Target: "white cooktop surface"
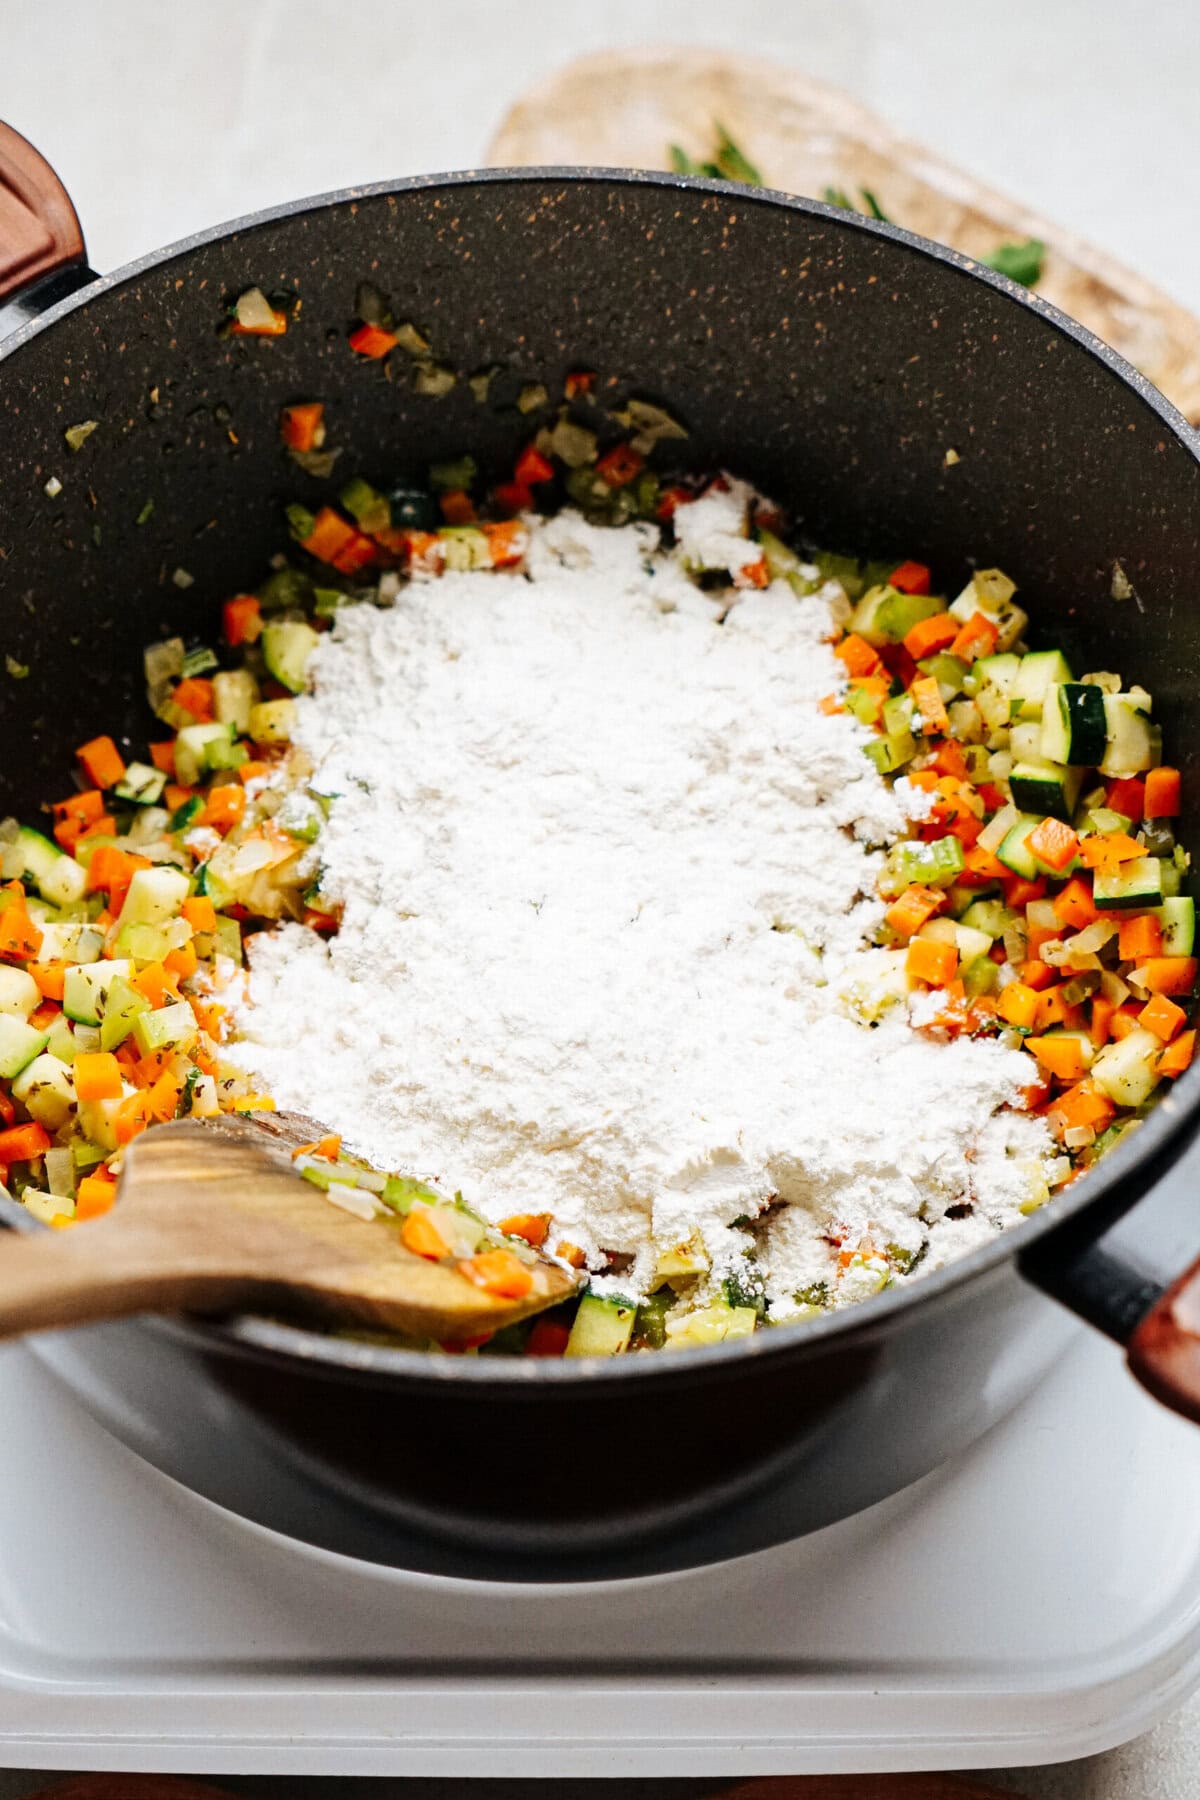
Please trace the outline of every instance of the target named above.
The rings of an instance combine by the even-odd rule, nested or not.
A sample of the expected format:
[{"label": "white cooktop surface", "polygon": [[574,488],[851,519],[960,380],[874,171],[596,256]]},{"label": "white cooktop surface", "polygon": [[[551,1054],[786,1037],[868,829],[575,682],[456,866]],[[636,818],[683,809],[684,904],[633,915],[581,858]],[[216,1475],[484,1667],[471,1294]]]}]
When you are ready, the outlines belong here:
[{"label": "white cooktop surface", "polygon": [[[1200,31],[1187,0],[1008,0],[1003,8],[964,7],[959,0],[788,0],[654,0],[527,0],[511,15],[474,0],[395,0],[364,38],[334,0],[211,0],[181,8],[137,0],[58,0],[52,18],[6,19],[0,61],[0,113],[46,150],[74,191],[95,266],[105,270],[196,228],[307,191],[477,162],[490,133],[518,91],[573,54],[645,38],[724,45],[780,57],[846,87],[917,138],[1106,247],[1200,310],[1200,241],[1181,202],[1200,177],[1194,96],[1200,83]],[[0,1664],[30,1687],[4,1690],[0,1762],[101,1764],[83,1749],[97,1722],[69,1685],[100,1656],[109,1763],[132,1763],[119,1744],[139,1705],[137,1657],[156,1659],[159,1680],[188,1682],[232,1617],[241,1643],[221,1682],[231,1713],[255,1709],[246,1659],[271,1642],[305,1643],[313,1608],[290,1550],[205,1513],[110,1444],[22,1358],[2,1359],[5,1431],[25,1406],[24,1437],[5,1443],[0,1560]],[[1154,1604],[1177,1609],[1190,1578],[1197,1453],[1190,1437],[1125,1385],[1111,1349],[1092,1348],[1097,1387],[1065,1405],[1056,1385],[957,1472],[842,1528],[836,1555],[848,1574],[869,1568],[882,1636],[938,1613],[973,1668],[1002,1618],[1005,1655],[1038,1644],[1042,1695],[1100,1620],[1097,1654],[1120,1657],[1120,1617],[1144,1647]],[[1200,1707],[1194,1702],[1136,1746],[1065,1767],[1023,1770],[1013,1783],[1040,1800],[1173,1800],[1200,1791]],[[830,1588],[814,1621],[810,1597],[779,1577],[799,1547],[752,1560],[748,1605],[773,1624],[787,1614],[794,1646],[832,1656],[860,1603]],[[1008,1496],[962,1537],[940,1539],[921,1595],[903,1563],[911,1529],[954,1501],[968,1477],[978,1498]],[[680,1596],[635,1609],[639,1643],[678,1654],[679,1605],[695,1640],[711,1643],[715,1618],[727,1634],[726,1574],[715,1573],[709,1610]],[[375,1618],[360,1576],[319,1576],[347,1633]],[[1051,1528],[1085,1597],[1025,1579]],[[1075,1701],[1036,1704],[1062,1729],[1061,1756],[1081,1753]],[[215,1769],[216,1728],[171,1765]],[[466,1634],[471,1608],[462,1596],[428,1610]],[[49,1736],[18,1750],[12,1714],[22,1729],[57,1718]],[[1103,1695],[1091,1701],[1090,1726],[1108,1728],[1119,1711]],[[34,1780],[0,1773],[1,1800],[29,1791]],[[1091,1417],[1093,1461],[1078,1461],[1073,1446]],[[1028,1421],[1015,1468],[996,1454]],[[1048,1506],[1022,1511],[1027,1475]],[[166,1768],[167,1750],[141,1749],[142,1766]],[[1003,1754],[982,1741],[970,1761],[982,1766]],[[73,1536],[80,1492],[92,1531]],[[53,1735],[65,1722],[76,1734],[74,1751]],[[123,1530],[108,1530],[110,1501]]]}]

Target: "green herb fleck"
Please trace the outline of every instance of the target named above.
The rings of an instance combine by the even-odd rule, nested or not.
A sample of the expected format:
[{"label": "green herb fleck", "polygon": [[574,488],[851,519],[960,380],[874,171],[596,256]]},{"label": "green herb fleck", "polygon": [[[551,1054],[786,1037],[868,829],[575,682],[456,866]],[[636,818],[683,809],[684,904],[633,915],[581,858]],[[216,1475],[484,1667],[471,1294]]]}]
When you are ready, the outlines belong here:
[{"label": "green herb fleck", "polygon": [[1021,242],[1004,243],[1000,245],[989,255],[980,259],[985,265],[1023,286],[1032,287],[1042,278],[1046,245],[1042,241],[1032,238]]}]

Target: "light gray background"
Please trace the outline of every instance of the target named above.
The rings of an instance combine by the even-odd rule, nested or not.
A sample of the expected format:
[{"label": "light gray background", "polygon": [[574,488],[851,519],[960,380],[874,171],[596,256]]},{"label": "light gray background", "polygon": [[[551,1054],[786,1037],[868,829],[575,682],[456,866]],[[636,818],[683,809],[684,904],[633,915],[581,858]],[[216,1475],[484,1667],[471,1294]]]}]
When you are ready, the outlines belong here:
[{"label": "light gray background", "polygon": [[[1116,254],[1200,313],[1200,234],[1195,223],[1200,184],[1200,7],[1192,0],[678,0],[386,0],[374,7],[310,0],[57,0],[52,6],[0,0],[0,116],[30,137],[54,162],[76,199],[93,266],[104,271],[186,233],[278,201],[347,184],[475,164],[510,101],[529,83],[582,51],[647,41],[699,43],[775,56],[845,87],[904,131]],[[1044,1800],[1183,1800],[1200,1793],[1200,1707],[1197,1703],[1125,1751],[1049,1770],[995,1774],[996,1783]],[[247,1795],[334,1800],[405,1795],[407,1800],[452,1800],[464,1784],[286,1780],[232,1783]],[[702,1783],[621,1783],[622,1799],[673,1800],[702,1792]],[[15,1800],[51,1778],[0,1772],[0,1800]],[[479,1783],[476,1800],[514,1800],[530,1783]],[[587,1783],[553,1784],[555,1800],[588,1792]]]}]

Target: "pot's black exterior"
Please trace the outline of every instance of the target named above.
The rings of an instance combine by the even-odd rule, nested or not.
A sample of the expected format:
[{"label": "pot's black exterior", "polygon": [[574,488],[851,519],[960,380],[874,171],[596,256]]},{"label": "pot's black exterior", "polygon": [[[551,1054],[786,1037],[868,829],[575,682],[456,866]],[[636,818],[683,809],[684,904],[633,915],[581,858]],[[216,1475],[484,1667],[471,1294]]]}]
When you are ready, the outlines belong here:
[{"label": "pot's black exterior", "polygon": [[[307,205],[182,247],[59,305],[0,352],[0,603],[4,649],[32,675],[0,685],[0,810],[27,811],[60,792],[75,744],[115,725],[144,740],[140,649],[163,631],[207,632],[217,602],[253,580],[285,541],[283,503],[326,498],[329,486],[299,475],[278,449],[278,407],[289,400],[324,398],[340,483],[358,470],[377,481],[469,446],[498,472],[530,431],[512,402],[524,382],[597,367],[604,401],[632,391],[665,400],[691,429],[681,460],[700,469],[725,464],[756,479],[827,546],[929,558],[952,584],[979,558],[1016,578],[1043,635],[1080,659],[1145,680],[1185,775],[1185,842],[1200,835],[1194,693],[1200,635],[1192,594],[1200,557],[1200,480],[1192,437],[1166,405],[1077,329],[954,256],[806,202],[672,179],[532,172],[434,180]],[[991,1422],[1030,1383],[1058,1341],[1045,1306],[1015,1276],[1012,1254],[1054,1224],[1052,1219],[853,1315],[707,1352],[594,1367],[415,1358],[259,1325],[106,1327],[53,1356],[125,1438],[180,1477],[267,1520],[348,1549],[410,1561],[404,1527],[369,1526],[366,1513],[432,1519],[464,1540],[569,1554],[673,1532],[659,1565],[717,1553],[687,1521],[793,1467],[787,1507],[745,1501],[757,1543],[828,1522],[915,1478]],[[460,373],[499,365],[490,404],[477,404],[464,380],[439,401],[351,355],[345,337],[360,279],[372,279]],[[1058,1216],[1131,1201],[1192,1127],[1194,1074],[1130,1145],[1056,1206]],[[250,1495],[236,1473],[249,1420],[344,1499],[298,1518],[265,1476]],[[296,290],[303,305],[283,340],[219,339],[224,300],[251,285]],[[101,422],[77,457],[65,448],[63,428],[93,417]],[[1136,597],[1111,598],[1118,562]]]}]

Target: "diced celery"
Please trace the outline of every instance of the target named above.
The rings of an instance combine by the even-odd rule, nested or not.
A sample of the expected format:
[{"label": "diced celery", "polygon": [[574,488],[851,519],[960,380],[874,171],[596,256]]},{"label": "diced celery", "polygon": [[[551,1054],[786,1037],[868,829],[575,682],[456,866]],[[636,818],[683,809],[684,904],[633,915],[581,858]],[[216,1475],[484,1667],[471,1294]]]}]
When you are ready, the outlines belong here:
[{"label": "diced celery", "polygon": [[872,761],[881,775],[886,775],[902,767],[915,756],[917,749],[916,741],[910,732],[899,732],[877,737],[864,746],[864,752]]},{"label": "diced celery", "polygon": [[139,1014],[133,1022],[133,1038],[144,1055],[166,1048],[181,1050],[189,1048],[197,1041],[198,1029],[191,1007],[185,1002],[177,1002],[150,1012]]},{"label": "diced celery", "polygon": [[964,867],[963,845],[957,837],[949,835],[927,843],[911,839],[894,846],[888,853],[888,872],[902,887],[914,882],[924,885],[949,887]]}]

